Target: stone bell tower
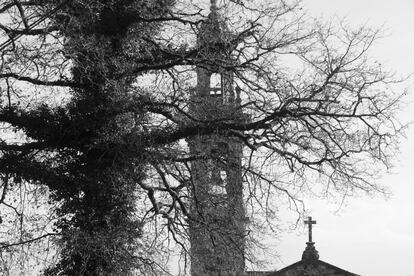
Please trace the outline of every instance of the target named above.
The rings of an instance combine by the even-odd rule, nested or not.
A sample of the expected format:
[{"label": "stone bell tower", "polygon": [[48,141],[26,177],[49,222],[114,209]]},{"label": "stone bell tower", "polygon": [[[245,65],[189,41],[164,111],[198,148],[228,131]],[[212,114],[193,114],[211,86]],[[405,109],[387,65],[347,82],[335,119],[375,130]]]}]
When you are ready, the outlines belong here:
[{"label": "stone bell tower", "polygon": [[[243,198],[241,160],[242,156],[242,143],[235,138],[226,134],[222,129],[215,134],[200,135],[187,140],[190,152],[196,159],[191,163],[192,179],[190,210],[189,230],[191,247],[191,276],[224,276],[243,275],[245,270],[244,255],[246,229],[245,224],[245,214]],[[235,87],[233,73],[223,68],[230,68],[234,62],[231,57],[231,35],[219,14],[216,1],[211,0],[211,11],[206,21],[202,23],[198,36],[198,43],[200,63],[196,68],[197,76],[197,86],[193,90],[190,99],[190,114],[205,126],[214,126],[220,124],[241,122],[245,117],[240,110],[240,92]]]}]

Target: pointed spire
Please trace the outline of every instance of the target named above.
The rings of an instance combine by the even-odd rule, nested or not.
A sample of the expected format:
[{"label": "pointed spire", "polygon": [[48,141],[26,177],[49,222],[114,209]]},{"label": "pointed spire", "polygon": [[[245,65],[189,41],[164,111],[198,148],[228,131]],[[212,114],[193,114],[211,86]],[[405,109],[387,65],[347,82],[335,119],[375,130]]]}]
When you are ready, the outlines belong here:
[{"label": "pointed spire", "polygon": [[211,0],[211,3],[210,10],[213,12],[218,10],[217,4],[217,0]]},{"label": "pointed spire", "polygon": [[221,17],[219,13],[219,9],[218,7],[217,0],[210,0],[210,12],[207,17],[205,21],[201,24],[200,28],[199,37],[199,42],[204,43],[208,43],[212,45],[220,43],[226,35],[224,32],[228,30],[224,21]]}]

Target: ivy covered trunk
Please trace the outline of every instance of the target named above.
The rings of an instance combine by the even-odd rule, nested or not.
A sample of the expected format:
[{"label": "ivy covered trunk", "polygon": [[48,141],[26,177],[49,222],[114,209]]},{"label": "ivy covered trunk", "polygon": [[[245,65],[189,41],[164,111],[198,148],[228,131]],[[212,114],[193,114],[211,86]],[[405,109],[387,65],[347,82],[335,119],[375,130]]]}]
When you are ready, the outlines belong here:
[{"label": "ivy covered trunk", "polygon": [[38,140],[50,145],[50,155],[40,162],[38,168],[32,172],[44,175],[42,181],[51,188],[53,199],[62,203],[58,213],[62,216],[57,225],[61,237],[59,241],[61,254],[59,264],[46,270],[46,275],[128,275],[134,270],[146,265],[151,266],[151,262],[136,255],[138,250],[136,240],[140,236],[142,229],[141,223],[135,215],[137,185],[145,176],[143,169],[146,162],[145,148],[134,136],[135,130],[146,122],[145,115],[136,99],[132,100],[131,84],[139,73],[131,74],[127,70],[143,60],[151,60],[151,47],[142,42],[142,38],[157,30],[157,24],[143,22],[138,19],[148,14],[158,16],[167,11],[171,1],[133,1],[129,0],[109,1],[86,1],[78,0],[63,5],[54,1],[46,1],[51,9],[61,6],[51,19],[59,26],[59,32],[63,37],[63,51],[73,64],[71,71],[73,85],[68,105],[52,109],[44,107],[40,120],[43,124],[32,130],[32,125],[27,125],[27,130],[39,132]]}]

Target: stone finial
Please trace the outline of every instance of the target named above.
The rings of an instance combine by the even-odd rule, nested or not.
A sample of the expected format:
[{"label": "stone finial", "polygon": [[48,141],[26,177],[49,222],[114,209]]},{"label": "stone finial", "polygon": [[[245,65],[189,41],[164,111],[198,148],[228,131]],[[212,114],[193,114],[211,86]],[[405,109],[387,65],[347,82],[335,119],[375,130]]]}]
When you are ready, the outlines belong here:
[{"label": "stone finial", "polygon": [[314,242],[307,242],[307,245],[302,255],[302,261],[307,262],[311,262],[316,261],[319,259],[319,255],[314,245]]}]

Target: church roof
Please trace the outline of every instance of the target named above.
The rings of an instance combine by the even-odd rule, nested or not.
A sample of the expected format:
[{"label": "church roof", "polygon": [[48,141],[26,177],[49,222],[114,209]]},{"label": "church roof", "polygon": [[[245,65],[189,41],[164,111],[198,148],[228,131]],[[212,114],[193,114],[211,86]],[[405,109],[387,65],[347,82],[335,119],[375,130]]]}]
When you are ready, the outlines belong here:
[{"label": "church roof", "polygon": [[292,275],[299,276],[322,276],[326,275],[333,276],[360,276],[350,272],[328,263],[320,260],[317,260],[310,262],[303,261],[301,260],[282,269],[278,271],[267,274],[266,276],[288,276]]},{"label": "church roof", "polygon": [[257,271],[247,271],[246,274],[246,276],[271,276],[273,272]]},{"label": "church roof", "polygon": [[316,260],[309,262],[301,260],[286,267],[278,271],[249,271],[245,274],[248,276],[360,276],[357,274],[355,274],[328,263],[320,260]]},{"label": "church roof", "polygon": [[316,249],[312,240],[312,225],[317,223],[313,221],[311,217],[304,223],[307,224],[309,228],[309,239],[306,247],[302,255],[302,260],[292,264],[278,271],[269,272],[265,272],[255,271],[247,272],[247,276],[360,276],[345,270],[323,261],[319,260],[319,255]]}]

